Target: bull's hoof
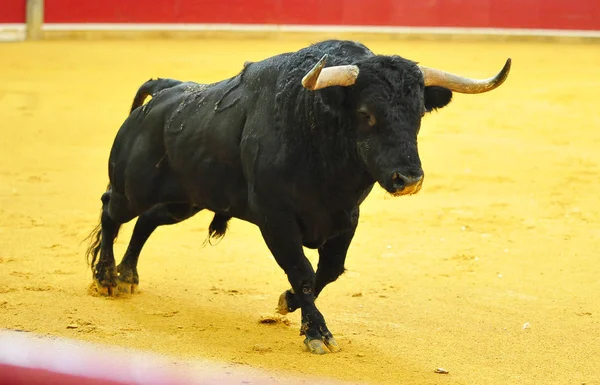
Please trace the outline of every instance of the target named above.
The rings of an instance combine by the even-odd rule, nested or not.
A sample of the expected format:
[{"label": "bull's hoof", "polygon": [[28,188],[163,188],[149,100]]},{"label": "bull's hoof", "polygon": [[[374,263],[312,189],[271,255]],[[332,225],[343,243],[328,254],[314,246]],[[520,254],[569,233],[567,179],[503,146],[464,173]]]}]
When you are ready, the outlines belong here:
[{"label": "bull's hoof", "polygon": [[291,290],[287,290],[280,295],[276,312],[280,314],[285,315],[298,309],[299,307],[296,298],[294,294]]},{"label": "bull's hoof", "polygon": [[94,281],[97,293],[101,295],[108,296],[117,296],[117,270],[115,266],[107,268],[98,268],[94,277]]},{"label": "bull's hoof", "polygon": [[138,286],[137,284],[128,282],[124,282],[120,280],[118,280],[117,285],[117,289],[118,293],[129,294],[133,294],[138,293]]},{"label": "bull's hoof", "polygon": [[335,340],[333,336],[324,339],[325,344],[332,353],[336,353],[340,351],[341,351],[341,349],[336,340]]},{"label": "bull's hoof", "polygon": [[341,349],[335,340],[332,335],[332,337],[322,339],[313,339],[305,338],[304,343],[310,352],[314,354],[319,354],[336,353],[340,351]]},{"label": "bull's hoof", "polygon": [[[304,343],[310,352],[315,354],[336,353],[340,351],[341,349],[332,334],[326,326],[322,318],[320,322],[303,322],[300,329],[300,334],[306,336]],[[322,317],[323,317],[319,314],[317,315]]]},{"label": "bull's hoof", "polygon": [[288,314],[288,307],[286,298],[287,290],[280,295],[276,312],[282,315],[284,315]]},{"label": "bull's hoof", "polygon": [[114,284],[111,282],[102,281],[94,280],[96,291],[99,294],[105,296],[116,296],[117,294],[117,286],[116,281]]},{"label": "bull's hoof", "polygon": [[136,270],[129,267],[125,265],[120,264],[117,268],[118,273],[117,284],[117,289],[119,293],[133,294],[138,292],[139,277]]}]

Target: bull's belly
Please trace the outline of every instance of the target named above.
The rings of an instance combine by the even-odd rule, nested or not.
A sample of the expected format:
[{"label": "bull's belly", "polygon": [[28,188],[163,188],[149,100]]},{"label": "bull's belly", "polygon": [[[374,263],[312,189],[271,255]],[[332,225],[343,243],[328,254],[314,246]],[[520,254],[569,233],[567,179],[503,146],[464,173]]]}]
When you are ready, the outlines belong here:
[{"label": "bull's belly", "polygon": [[184,186],[190,200],[195,206],[215,212],[243,219],[247,217],[246,212],[248,197],[246,184],[234,177],[233,172],[220,172],[217,168],[198,173],[195,173],[193,178],[186,178],[184,181]]},{"label": "bull's belly", "polygon": [[329,211],[322,207],[321,209],[302,213],[297,216],[303,237],[303,245],[308,248],[317,249],[324,245],[325,242],[343,233],[354,229],[353,214],[353,209],[343,210]]}]

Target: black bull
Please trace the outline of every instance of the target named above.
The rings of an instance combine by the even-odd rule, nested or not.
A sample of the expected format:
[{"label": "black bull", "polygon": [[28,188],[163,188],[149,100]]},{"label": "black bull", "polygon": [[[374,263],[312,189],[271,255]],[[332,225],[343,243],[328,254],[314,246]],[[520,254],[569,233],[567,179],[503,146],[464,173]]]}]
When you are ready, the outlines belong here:
[{"label": "black bull", "polygon": [[[325,41],[291,53],[282,54],[254,63],[247,63],[239,74],[229,79],[209,85],[165,79],[147,81],[138,91],[129,116],[120,128],[111,150],[108,167],[110,183],[102,198],[101,222],[92,235],[92,243],[88,251],[97,288],[101,292],[112,295],[121,290],[133,291],[138,284],[137,261],[144,243],[158,226],[178,223],[205,209],[215,213],[209,228],[210,237],[223,237],[229,220],[234,217],[256,224],[274,257],[287,276],[292,288],[281,295],[278,308],[282,314],[301,308],[302,332],[309,351],[317,353],[340,350],[314,302],[324,287],[343,273],[346,255],[358,223],[360,206],[376,182],[394,196],[417,193],[421,187],[423,174],[417,148],[417,136],[423,115],[450,103],[452,92],[481,93],[499,86],[508,75],[510,59],[499,74],[487,80],[475,80],[420,66],[398,56],[376,55],[362,44],[348,41]],[[112,244],[122,224],[138,217],[130,243],[120,264],[116,267]],[[303,252],[303,246],[318,249],[319,261],[316,274]],[[150,94],[153,98],[144,106],[143,101]]]}]

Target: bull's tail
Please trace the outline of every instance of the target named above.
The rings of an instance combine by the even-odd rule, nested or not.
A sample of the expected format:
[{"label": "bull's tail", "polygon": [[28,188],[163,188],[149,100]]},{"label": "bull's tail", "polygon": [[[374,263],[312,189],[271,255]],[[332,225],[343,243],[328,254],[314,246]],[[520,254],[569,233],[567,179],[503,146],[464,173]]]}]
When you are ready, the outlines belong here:
[{"label": "bull's tail", "polygon": [[165,79],[159,78],[155,80],[151,79],[144,83],[138,90],[134,98],[130,111],[131,114],[134,110],[144,104],[145,99],[149,96],[153,97],[159,92],[165,89],[173,87],[183,83],[182,81],[171,79]]},{"label": "bull's tail", "polygon": [[86,251],[86,260],[88,264],[93,270],[96,264],[96,261],[101,249],[101,224],[100,222],[92,231],[88,236],[86,240],[91,241]]},{"label": "bull's tail", "polygon": [[[104,201],[104,196],[111,190],[111,186],[109,183],[107,187],[107,192],[103,197],[103,206],[100,217],[100,220],[98,224],[91,232],[86,239],[86,240],[90,242],[88,247],[86,251],[86,259],[88,264],[93,271],[96,265],[97,260],[101,250],[102,232],[102,213],[105,209],[104,205],[108,203]],[[121,225],[119,224],[116,229],[116,234],[113,242],[115,242]]]}]

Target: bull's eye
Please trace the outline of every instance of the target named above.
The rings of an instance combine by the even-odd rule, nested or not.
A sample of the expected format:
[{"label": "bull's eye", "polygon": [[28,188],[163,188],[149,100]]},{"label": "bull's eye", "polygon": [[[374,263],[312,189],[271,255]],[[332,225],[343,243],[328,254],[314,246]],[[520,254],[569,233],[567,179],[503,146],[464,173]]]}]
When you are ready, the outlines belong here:
[{"label": "bull's eye", "polygon": [[365,108],[360,108],[357,112],[360,120],[371,127],[375,125],[376,121],[375,117]]}]

